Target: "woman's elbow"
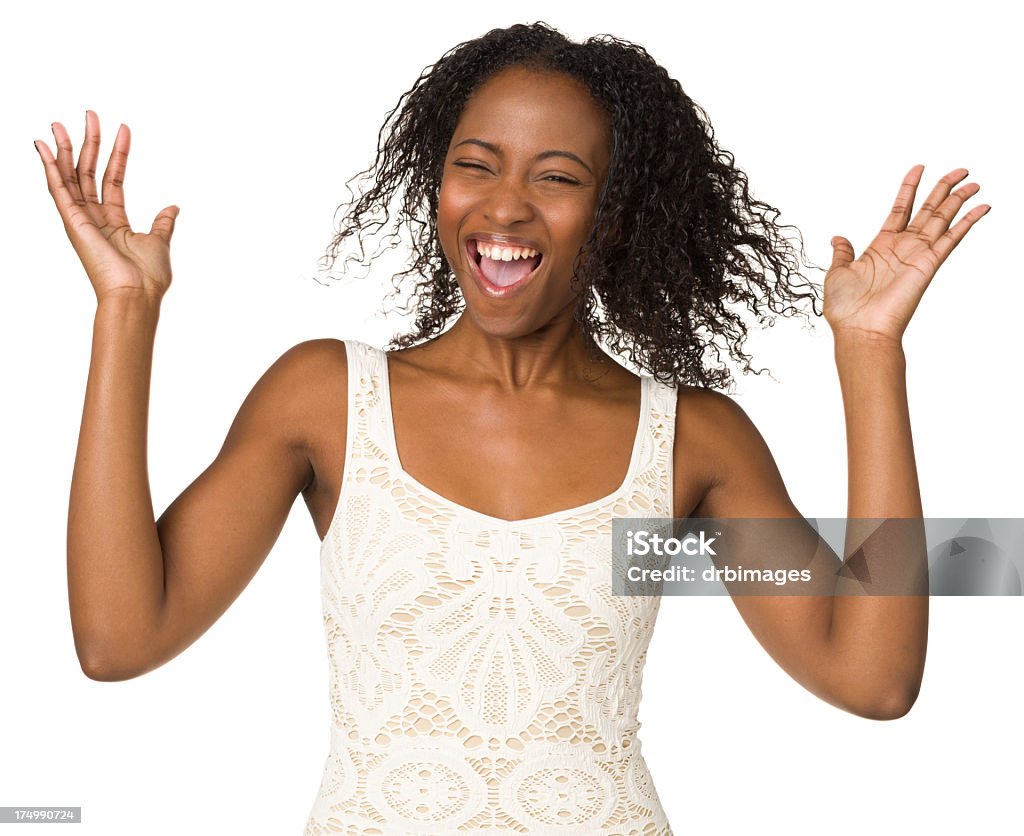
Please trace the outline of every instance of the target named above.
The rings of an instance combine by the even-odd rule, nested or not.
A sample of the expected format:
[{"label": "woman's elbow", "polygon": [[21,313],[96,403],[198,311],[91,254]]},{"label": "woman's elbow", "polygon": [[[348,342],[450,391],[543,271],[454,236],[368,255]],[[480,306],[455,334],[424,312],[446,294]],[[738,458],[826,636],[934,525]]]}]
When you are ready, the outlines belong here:
[{"label": "woman's elbow", "polygon": [[860,716],[870,719],[883,721],[900,719],[908,714],[916,701],[919,691],[919,685],[891,690],[884,698],[876,700],[862,707],[855,712]]}]

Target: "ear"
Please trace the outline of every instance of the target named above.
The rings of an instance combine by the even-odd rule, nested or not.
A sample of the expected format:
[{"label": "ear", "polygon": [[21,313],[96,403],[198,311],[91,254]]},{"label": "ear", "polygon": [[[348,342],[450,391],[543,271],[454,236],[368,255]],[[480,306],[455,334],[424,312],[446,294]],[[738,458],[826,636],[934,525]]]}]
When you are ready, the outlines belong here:
[{"label": "ear", "polygon": [[624,242],[623,223],[621,214],[613,223],[610,227],[604,242],[606,246],[616,246]]}]

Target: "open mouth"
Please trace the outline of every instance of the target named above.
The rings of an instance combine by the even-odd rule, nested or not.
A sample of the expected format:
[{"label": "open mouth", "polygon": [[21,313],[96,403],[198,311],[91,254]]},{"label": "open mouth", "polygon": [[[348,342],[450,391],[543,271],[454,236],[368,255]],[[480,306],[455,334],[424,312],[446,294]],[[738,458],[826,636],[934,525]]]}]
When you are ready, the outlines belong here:
[{"label": "open mouth", "polygon": [[481,241],[471,238],[467,242],[467,249],[472,263],[476,265],[479,276],[483,281],[485,290],[494,295],[505,295],[514,288],[524,283],[538,270],[544,256],[538,250],[528,247],[519,247]]}]

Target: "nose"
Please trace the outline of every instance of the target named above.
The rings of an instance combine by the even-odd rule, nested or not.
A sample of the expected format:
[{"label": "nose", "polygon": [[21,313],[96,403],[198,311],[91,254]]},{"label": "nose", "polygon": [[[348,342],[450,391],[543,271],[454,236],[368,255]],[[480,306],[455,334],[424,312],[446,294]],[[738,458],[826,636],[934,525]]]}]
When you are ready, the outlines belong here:
[{"label": "nose", "polygon": [[484,217],[496,225],[509,226],[532,220],[534,216],[534,207],[530,201],[524,185],[511,176],[496,178],[493,186],[487,193],[483,210]]}]

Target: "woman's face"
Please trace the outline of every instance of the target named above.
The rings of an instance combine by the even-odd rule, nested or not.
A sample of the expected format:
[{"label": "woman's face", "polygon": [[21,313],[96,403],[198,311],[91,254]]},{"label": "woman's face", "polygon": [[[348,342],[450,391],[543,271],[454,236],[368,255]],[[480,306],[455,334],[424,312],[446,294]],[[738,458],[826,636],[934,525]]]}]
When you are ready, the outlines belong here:
[{"label": "woman's face", "polygon": [[438,225],[442,247],[466,300],[468,315],[487,333],[510,338],[530,334],[558,318],[571,319],[571,304],[577,294],[569,288],[574,262],[593,225],[598,198],[607,173],[610,154],[610,132],[606,114],[578,81],[567,75],[511,67],[493,76],[470,97],[456,126],[446,157],[439,198]]}]

